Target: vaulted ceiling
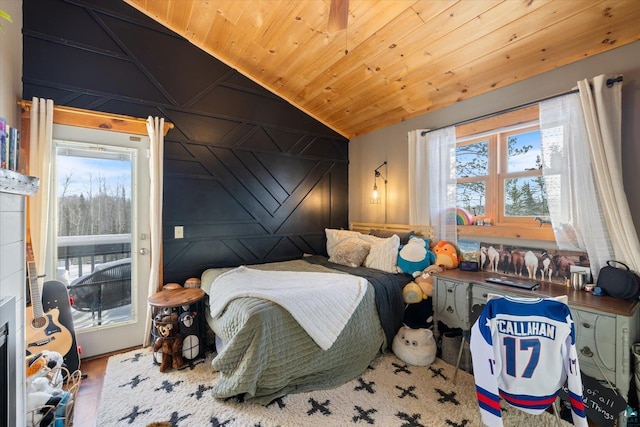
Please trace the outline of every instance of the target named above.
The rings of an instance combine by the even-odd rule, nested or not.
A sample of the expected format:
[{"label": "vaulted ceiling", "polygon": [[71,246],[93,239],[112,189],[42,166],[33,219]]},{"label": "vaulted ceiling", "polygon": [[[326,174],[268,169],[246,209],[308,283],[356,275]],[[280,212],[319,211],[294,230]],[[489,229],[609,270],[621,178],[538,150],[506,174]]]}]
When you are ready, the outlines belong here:
[{"label": "vaulted ceiling", "polygon": [[346,137],[351,138],[507,85],[635,41],[640,40],[640,7],[637,0],[349,0],[347,29],[328,31],[330,0],[123,0],[147,15]]}]

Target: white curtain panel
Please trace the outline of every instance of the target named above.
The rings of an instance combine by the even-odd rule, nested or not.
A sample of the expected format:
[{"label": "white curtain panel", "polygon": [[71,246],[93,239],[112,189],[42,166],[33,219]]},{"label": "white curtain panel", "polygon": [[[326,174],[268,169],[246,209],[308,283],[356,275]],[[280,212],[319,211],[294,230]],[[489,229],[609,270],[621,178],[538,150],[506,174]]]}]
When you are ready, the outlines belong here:
[{"label": "white curtain panel", "polygon": [[[158,291],[159,283],[160,266],[162,253],[162,227],[163,185],[163,163],[164,141],[164,118],[153,117],[149,116],[147,120],[147,128],[150,140],[150,155],[149,162],[150,172],[150,239],[151,245],[150,258],[150,272],[148,288],[148,296],[152,295]],[[150,345],[151,331],[151,307],[148,305],[146,317],[147,321],[145,329],[144,344],[146,346]]]},{"label": "white curtain panel", "polygon": [[543,172],[551,221],[558,247],[563,250],[579,251],[588,253],[593,273],[597,275],[600,269],[613,254],[594,179],[584,120],[578,94],[574,93],[544,101],[539,104],[539,117],[542,141],[542,158]]},{"label": "white curtain panel", "polygon": [[[46,250],[48,230],[48,216],[50,201],[50,192],[51,172],[53,113],[54,105],[52,100],[33,97],[31,106],[30,117],[29,160],[29,175],[40,178],[39,188],[36,194],[27,198],[29,206],[29,226],[35,265],[40,274],[45,271]],[[42,288],[43,278],[38,281],[38,287]]]},{"label": "white curtain panel", "polygon": [[444,240],[457,245],[457,227],[455,214],[448,214],[456,209],[456,175],[455,171],[456,151],[456,137],[454,125],[427,133],[426,137],[427,157],[427,163],[422,165],[423,172],[427,177],[427,184],[430,190],[428,204],[430,211],[430,225],[434,227],[434,241]]},{"label": "white curtain panel", "polygon": [[621,96],[622,82],[614,83],[611,87],[607,87],[607,80],[613,76],[601,75],[593,78],[591,82],[586,79],[578,82],[581,103],[587,130],[588,139],[596,185],[613,250],[615,260],[623,262],[636,272],[640,272],[640,245],[629,208],[622,178],[621,149]]},{"label": "white curtain panel", "polygon": [[422,225],[427,225],[431,224],[431,219],[429,205],[429,179],[426,165],[428,165],[427,134],[427,130],[420,129],[408,132],[408,176],[409,198],[409,224]]}]

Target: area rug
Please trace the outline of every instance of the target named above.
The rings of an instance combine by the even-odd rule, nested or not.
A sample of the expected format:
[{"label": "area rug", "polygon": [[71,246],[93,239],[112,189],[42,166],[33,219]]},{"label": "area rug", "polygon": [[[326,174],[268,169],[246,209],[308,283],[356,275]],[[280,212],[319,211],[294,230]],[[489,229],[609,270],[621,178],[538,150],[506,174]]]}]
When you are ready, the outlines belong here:
[{"label": "area rug", "polygon": [[[210,390],[218,377],[211,366],[212,353],[204,359],[191,362],[185,369],[160,373],[150,351],[143,349],[112,356],[108,362],[98,413],[98,426],[146,426],[153,422],[167,422],[176,427],[196,426],[235,427],[366,426],[407,427],[450,426],[455,427],[480,426],[473,376],[460,370],[454,385],[452,379],[455,368],[439,359],[428,368],[409,366],[391,354],[380,355],[361,376],[335,389],[287,395],[265,406],[240,401],[235,398],[220,400],[212,397]],[[507,406],[503,408],[504,426],[555,426],[555,417],[548,413],[532,416]]]}]

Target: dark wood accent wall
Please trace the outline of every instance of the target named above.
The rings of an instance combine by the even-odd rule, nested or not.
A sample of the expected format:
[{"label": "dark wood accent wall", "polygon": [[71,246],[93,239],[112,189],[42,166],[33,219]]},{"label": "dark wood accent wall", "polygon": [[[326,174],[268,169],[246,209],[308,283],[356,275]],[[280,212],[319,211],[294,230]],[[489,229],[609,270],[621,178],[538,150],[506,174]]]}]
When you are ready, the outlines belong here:
[{"label": "dark wood accent wall", "polygon": [[[160,116],[176,125],[165,137],[164,196],[163,220],[164,282],[182,282],[189,277],[198,277],[205,268],[291,259],[306,253],[325,253],[324,227],[348,227],[348,140],[292,106],[122,2],[98,0],[24,0],[23,95],[26,100],[34,96],[54,99],[54,104],[139,117]],[[173,239],[176,225],[184,226],[184,239]]]}]

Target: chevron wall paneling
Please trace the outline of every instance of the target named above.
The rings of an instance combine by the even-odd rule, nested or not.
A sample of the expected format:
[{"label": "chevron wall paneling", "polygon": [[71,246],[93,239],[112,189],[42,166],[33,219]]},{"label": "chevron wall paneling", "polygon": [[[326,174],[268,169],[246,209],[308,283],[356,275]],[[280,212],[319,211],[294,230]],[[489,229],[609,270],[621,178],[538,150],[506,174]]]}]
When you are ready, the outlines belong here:
[{"label": "chevron wall paneling", "polygon": [[[55,104],[138,117],[160,116],[176,125],[165,138],[163,232],[164,282],[182,282],[189,277],[199,277],[205,268],[292,259],[307,253],[325,253],[324,227],[348,227],[348,140],[251,81],[170,31],[144,16],[123,2],[94,0],[24,0],[23,97],[29,99],[34,96],[54,99]],[[184,239],[173,239],[175,225],[184,226]]]}]

